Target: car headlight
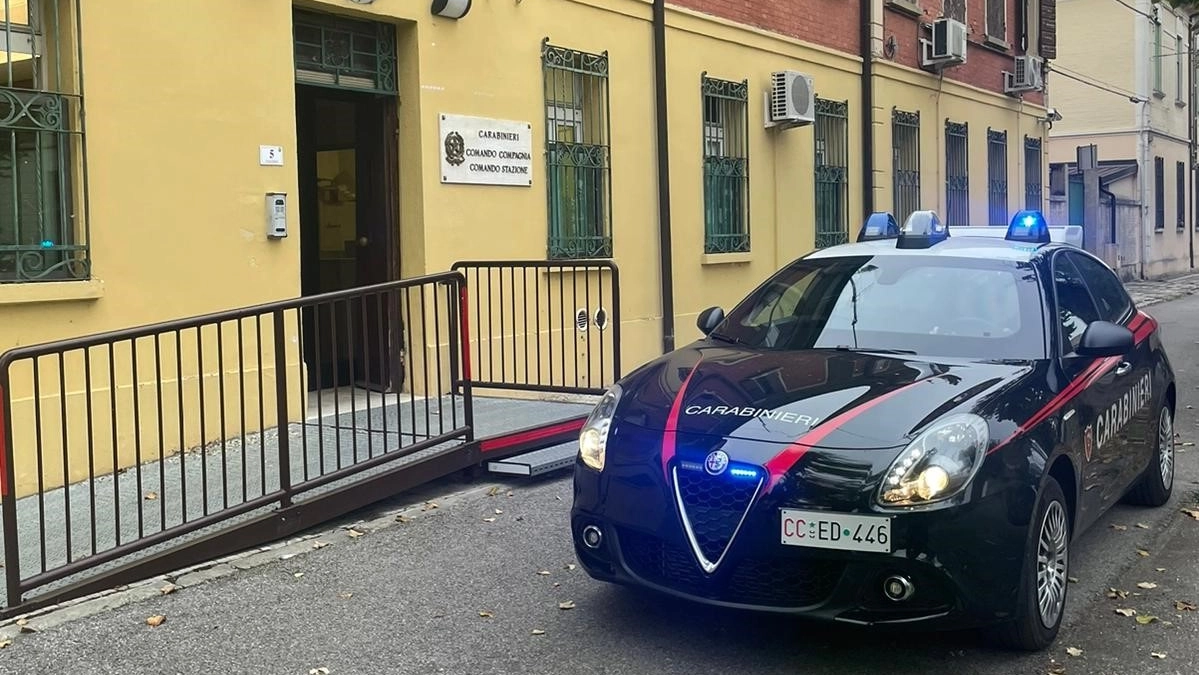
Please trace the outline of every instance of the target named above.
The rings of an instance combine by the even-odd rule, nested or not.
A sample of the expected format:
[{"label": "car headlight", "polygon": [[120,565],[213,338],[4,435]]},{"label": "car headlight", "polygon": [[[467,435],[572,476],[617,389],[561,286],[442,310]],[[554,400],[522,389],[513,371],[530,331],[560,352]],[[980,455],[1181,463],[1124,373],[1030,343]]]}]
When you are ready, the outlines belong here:
[{"label": "car headlight", "polygon": [[603,471],[606,457],[606,444],[611,423],[622,393],[621,385],[613,385],[603,396],[586,421],[580,432],[579,441],[579,450],[580,456],[586,465],[598,471]]},{"label": "car headlight", "polygon": [[892,463],[879,490],[879,503],[884,506],[918,506],[947,499],[962,491],[981,467],[989,442],[989,431],[987,423],[982,417],[971,413],[962,413],[948,416],[934,423],[913,440]]}]

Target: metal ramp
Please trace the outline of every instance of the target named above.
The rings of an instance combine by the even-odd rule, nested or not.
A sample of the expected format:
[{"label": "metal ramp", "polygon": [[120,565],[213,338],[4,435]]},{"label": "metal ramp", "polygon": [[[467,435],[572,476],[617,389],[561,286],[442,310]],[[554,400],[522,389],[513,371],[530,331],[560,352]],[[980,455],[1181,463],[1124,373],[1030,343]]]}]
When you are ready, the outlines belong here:
[{"label": "metal ramp", "polygon": [[533,477],[564,470],[573,467],[577,453],[577,443],[568,443],[544,449],[525,453],[505,459],[488,461],[485,468],[492,473]]}]

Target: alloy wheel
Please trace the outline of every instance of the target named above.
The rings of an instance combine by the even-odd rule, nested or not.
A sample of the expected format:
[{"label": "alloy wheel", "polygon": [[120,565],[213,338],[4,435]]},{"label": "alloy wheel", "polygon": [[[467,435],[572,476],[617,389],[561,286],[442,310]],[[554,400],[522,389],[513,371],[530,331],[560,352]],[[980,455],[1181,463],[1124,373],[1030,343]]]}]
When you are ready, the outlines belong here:
[{"label": "alloy wheel", "polygon": [[1049,504],[1041,524],[1037,553],[1037,599],[1041,622],[1047,629],[1055,625],[1064,607],[1066,591],[1068,558],[1068,521],[1063,504],[1055,500]]},{"label": "alloy wheel", "polygon": [[1159,417],[1158,438],[1158,446],[1159,464],[1162,486],[1168,490],[1172,487],[1172,482],[1174,475],[1175,443],[1172,418],[1169,408],[1163,406]]}]

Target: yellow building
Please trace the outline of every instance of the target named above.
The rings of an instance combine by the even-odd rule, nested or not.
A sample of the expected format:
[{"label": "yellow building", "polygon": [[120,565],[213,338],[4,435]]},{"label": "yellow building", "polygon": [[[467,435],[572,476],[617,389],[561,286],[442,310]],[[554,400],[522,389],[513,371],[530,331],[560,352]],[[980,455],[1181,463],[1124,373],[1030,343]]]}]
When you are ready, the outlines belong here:
[{"label": "yellow building", "polygon": [[[461,20],[432,15],[428,4],[396,0],[109,0],[103,3],[41,0],[41,21],[31,20],[9,0],[21,40],[11,40],[4,99],[24,116],[0,130],[0,349],[448,270],[456,260],[610,257],[621,267],[622,357],[626,372],[664,348],[651,3],[646,0],[563,0],[476,2]],[[998,81],[997,71],[942,77],[906,64],[888,37],[894,2],[874,1],[873,151],[863,141],[862,57],[675,6],[665,10],[674,344],[698,337],[693,320],[708,305],[730,305],[780,266],[808,251],[852,238],[867,214],[864,194],[902,220],[913,208],[935,208],[956,225],[1004,224],[1010,213],[1040,199],[1044,106],[966,83],[973,76]],[[810,76],[818,114],[814,122],[784,130],[764,124],[773,72]],[[16,438],[34,434],[32,372],[25,363],[9,380],[7,420]],[[110,413],[107,378],[85,382],[81,354],[68,359],[66,387],[77,404],[90,389],[97,418]],[[137,367],[143,401],[155,399],[153,383],[216,376],[211,355],[204,366]],[[198,434],[174,428],[139,440],[145,457],[199,442]],[[45,418],[46,485],[63,482],[54,416]],[[104,470],[136,460],[123,431],[113,460],[108,434],[93,440]],[[282,197],[287,237],[268,236],[268,205]],[[55,410],[59,384],[49,363],[39,391],[46,410]],[[114,356],[123,398],[134,380],[126,351]],[[28,456],[16,481],[22,494],[37,486]],[[235,416],[218,428],[213,410],[207,438],[242,424]],[[167,387],[164,419],[173,420],[180,399]],[[873,185],[863,184],[863,161],[872,159]],[[291,344],[299,327],[292,321],[282,344]],[[268,323],[263,350],[275,344]]]}]

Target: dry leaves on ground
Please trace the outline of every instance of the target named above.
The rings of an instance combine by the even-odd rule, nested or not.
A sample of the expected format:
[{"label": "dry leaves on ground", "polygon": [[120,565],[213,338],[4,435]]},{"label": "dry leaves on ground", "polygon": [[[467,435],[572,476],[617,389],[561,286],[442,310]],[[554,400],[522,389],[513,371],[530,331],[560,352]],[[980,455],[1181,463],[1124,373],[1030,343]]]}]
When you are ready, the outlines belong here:
[{"label": "dry leaves on ground", "polygon": [[328,545],[328,543],[326,542],[319,541],[315,541],[312,546],[313,549],[319,549],[324,547]]},{"label": "dry leaves on ground", "polygon": [[1118,614],[1127,617],[1131,617],[1136,615],[1136,610],[1129,608],[1118,608],[1113,611]]},{"label": "dry leaves on ground", "polygon": [[1142,557],[1149,557],[1151,553],[1147,550],[1138,548],[1137,550],[1137,554]]},{"label": "dry leaves on ground", "polygon": [[357,538],[363,536],[365,533],[358,530],[354,528],[350,528],[347,532],[348,536],[352,538]]},{"label": "dry leaves on ground", "polygon": [[162,615],[155,615],[146,619],[146,624],[151,627],[156,627],[160,625],[166,621],[166,617]]},{"label": "dry leaves on ground", "polygon": [[179,587],[172,583],[168,583],[159,590],[164,595],[170,594],[179,589]]},{"label": "dry leaves on ground", "polygon": [[1073,657],[1077,657],[1082,655],[1083,651],[1082,649],[1075,647],[1066,647],[1066,653]]},{"label": "dry leaves on ground", "polygon": [[567,610],[572,609],[576,606],[573,600],[569,600],[559,603],[558,607],[562,610]]},{"label": "dry leaves on ground", "polygon": [[531,634],[536,636],[543,635],[547,632],[541,629],[532,629]]},{"label": "dry leaves on ground", "polygon": [[479,616],[483,618],[491,618],[495,615],[493,613],[489,611],[483,610],[484,611],[479,611]]},{"label": "dry leaves on ground", "polygon": [[1158,659],[1165,659],[1168,654],[1161,652],[1150,652],[1151,657]]},{"label": "dry leaves on ground", "polygon": [[1192,518],[1192,519],[1199,520],[1199,509],[1183,508],[1181,512]]},{"label": "dry leaves on ground", "polygon": [[1137,585],[1138,588],[1145,589],[1147,590],[1157,588],[1157,584],[1153,582],[1139,582]]},{"label": "dry leaves on ground", "polygon": [[1123,531],[1128,529],[1126,525],[1116,524],[1112,524],[1111,529],[1119,531]]},{"label": "dry leaves on ground", "polygon": [[1193,603],[1185,601],[1175,601],[1174,605],[1176,610],[1181,611],[1197,611],[1197,606]]},{"label": "dry leaves on ground", "polygon": [[0,649],[5,649],[13,643],[11,639],[0,639]]},{"label": "dry leaves on ground", "polygon": [[1158,617],[1151,615],[1138,615],[1135,620],[1136,620],[1138,624],[1145,625],[1158,621]]},{"label": "dry leaves on ground", "polygon": [[1122,599],[1128,597],[1129,593],[1123,590],[1113,588],[1109,588],[1106,594],[1108,598],[1113,599]]}]

